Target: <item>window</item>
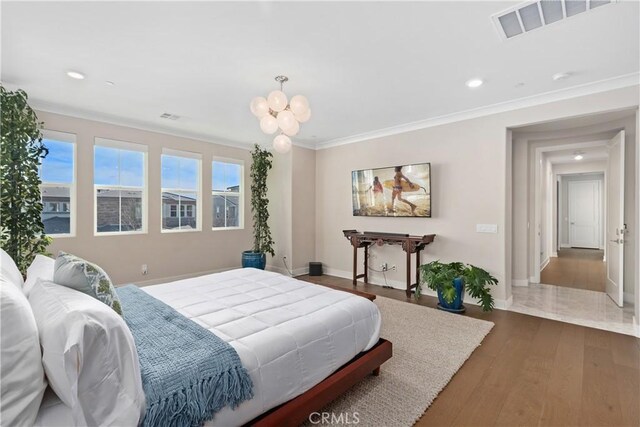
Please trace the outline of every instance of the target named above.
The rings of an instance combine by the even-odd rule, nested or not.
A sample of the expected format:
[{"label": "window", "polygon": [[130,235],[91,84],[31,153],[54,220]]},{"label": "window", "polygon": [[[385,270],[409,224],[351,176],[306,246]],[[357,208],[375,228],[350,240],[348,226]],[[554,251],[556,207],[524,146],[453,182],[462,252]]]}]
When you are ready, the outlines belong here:
[{"label": "window", "polygon": [[212,188],[213,210],[213,229],[243,228],[243,211],[242,207],[243,203],[243,165],[241,161],[227,160],[217,160],[212,162]]},{"label": "window", "polygon": [[162,231],[184,231],[200,229],[199,211],[200,185],[200,173],[201,163],[200,154],[164,149],[162,158]]},{"label": "window", "polygon": [[43,209],[41,216],[46,234],[54,237],[75,236],[75,212],[71,211],[75,208],[75,135],[45,130],[43,134],[43,143],[49,151],[47,155],[42,161],[39,172],[42,183],[40,187]]},{"label": "window", "polygon": [[94,177],[95,199],[95,234],[146,233],[146,150],[146,146],[137,144],[96,138],[96,144],[94,148]]}]

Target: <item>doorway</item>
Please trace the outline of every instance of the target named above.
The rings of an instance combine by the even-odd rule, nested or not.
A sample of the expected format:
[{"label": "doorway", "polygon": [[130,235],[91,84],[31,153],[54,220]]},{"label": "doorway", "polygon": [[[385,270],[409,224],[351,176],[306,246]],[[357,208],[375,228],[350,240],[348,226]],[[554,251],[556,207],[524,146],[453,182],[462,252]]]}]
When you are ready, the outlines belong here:
[{"label": "doorway", "polygon": [[628,187],[635,173],[636,162],[626,161],[622,150],[631,147],[635,155],[635,113],[628,112],[628,118],[617,119],[609,123],[592,118],[594,125],[582,128],[572,126],[572,119],[512,130],[512,245],[515,249],[512,259],[512,310],[520,312],[634,335],[637,331],[634,322],[635,301],[633,259],[636,250],[635,243],[626,240],[627,222],[637,215],[635,187]]}]

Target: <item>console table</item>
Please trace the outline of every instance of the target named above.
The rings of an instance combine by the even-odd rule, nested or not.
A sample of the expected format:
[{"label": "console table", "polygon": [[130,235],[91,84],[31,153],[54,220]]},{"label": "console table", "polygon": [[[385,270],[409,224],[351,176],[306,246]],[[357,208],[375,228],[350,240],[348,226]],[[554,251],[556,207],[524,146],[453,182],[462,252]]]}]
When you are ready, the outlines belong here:
[{"label": "console table", "polygon": [[[434,241],[435,234],[419,236],[412,236],[408,234],[373,232],[359,232],[356,230],[343,230],[343,234],[350,242],[353,248],[353,286],[357,287],[357,279],[364,278],[364,283],[368,285],[368,254],[369,246],[373,244],[382,245],[401,245],[406,254],[406,293],[407,297],[411,297],[411,290],[415,288],[420,277],[419,266],[420,268],[420,253],[428,244]],[[357,261],[359,248],[364,248],[364,274],[358,274],[358,265]],[[416,283],[411,284],[411,254],[416,253]]]}]

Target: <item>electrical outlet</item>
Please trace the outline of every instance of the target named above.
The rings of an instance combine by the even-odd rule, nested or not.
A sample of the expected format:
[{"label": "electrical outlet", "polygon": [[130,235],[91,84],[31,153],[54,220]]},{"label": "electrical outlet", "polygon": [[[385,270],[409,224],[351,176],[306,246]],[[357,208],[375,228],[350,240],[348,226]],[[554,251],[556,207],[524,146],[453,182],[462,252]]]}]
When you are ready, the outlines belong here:
[{"label": "electrical outlet", "polygon": [[382,263],[380,266],[381,270],[384,272],[388,270],[388,264],[386,263]]},{"label": "electrical outlet", "polygon": [[141,271],[142,275],[147,275],[148,273],[148,268],[147,264],[143,264],[141,268]]}]

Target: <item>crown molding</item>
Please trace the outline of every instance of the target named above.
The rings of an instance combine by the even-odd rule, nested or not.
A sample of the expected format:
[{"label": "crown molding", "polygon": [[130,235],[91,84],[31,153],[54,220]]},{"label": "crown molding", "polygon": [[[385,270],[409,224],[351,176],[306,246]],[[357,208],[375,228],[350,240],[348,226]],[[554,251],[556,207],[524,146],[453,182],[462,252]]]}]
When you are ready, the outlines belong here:
[{"label": "crown molding", "polygon": [[440,116],[385,128],[377,130],[317,143],[315,148],[319,150],[404,133],[480,117],[564,100],[597,93],[633,86],[640,84],[640,73],[636,72],[612,78],[531,96]]}]

